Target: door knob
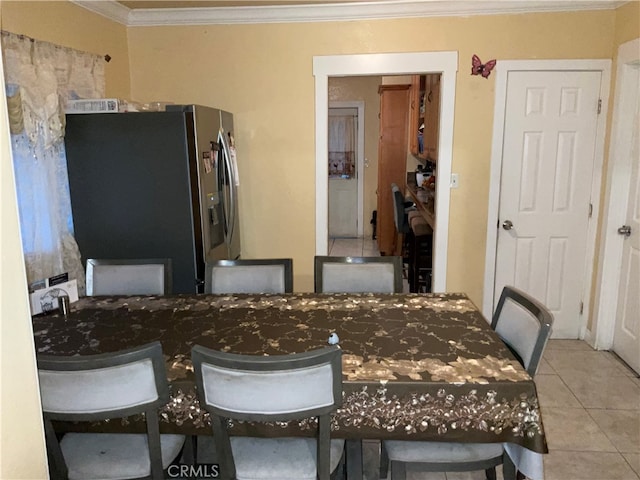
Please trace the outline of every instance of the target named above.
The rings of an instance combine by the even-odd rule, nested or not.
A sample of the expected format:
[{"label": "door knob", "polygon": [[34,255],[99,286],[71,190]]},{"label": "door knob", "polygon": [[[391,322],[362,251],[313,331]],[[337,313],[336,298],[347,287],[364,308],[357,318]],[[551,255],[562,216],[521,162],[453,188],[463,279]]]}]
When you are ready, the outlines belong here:
[{"label": "door knob", "polygon": [[502,224],[503,229],[507,230],[511,230],[513,227],[513,223],[509,220],[505,220]]},{"label": "door knob", "polygon": [[627,225],[623,225],[623,226],[617,229],[617,232],[622,235],[624,235],[628,237],[631,235],[631,226]]}]

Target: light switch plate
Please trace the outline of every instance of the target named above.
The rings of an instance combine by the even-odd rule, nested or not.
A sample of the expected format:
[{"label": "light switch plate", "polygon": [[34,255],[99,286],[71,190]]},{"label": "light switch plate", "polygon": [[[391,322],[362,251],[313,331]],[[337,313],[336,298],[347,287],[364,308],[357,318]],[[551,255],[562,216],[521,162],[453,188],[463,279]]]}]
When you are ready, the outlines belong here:
[{"label": "light switch plate", "polygon": [[455,173],[452,173],[451,176],[450,184],[450,188],[458,188],[459,186],[459,174]]}]

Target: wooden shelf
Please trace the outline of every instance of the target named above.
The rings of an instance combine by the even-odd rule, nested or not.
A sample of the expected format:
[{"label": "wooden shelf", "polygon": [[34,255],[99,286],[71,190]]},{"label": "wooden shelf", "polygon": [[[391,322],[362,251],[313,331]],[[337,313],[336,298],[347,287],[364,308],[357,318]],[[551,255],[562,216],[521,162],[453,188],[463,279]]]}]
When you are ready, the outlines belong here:
[{"label": "wooden shelf", "polygon": [[[440,74],[427,74],[425,75],[413,75],[410,90],[410,118],[409,122],[410,150],[413,156],[424,163],[429,161],[436,164],[438,156],[440,104]],[[418,132],[424,124],[424,129],[421,136]]]},{"label": "wooden shelf", "polygon": [[424,108],[425,95],[426,75],[413,75],[410,90],[410,118],[409,123],[410,151],[414,156],[418,157],[425,155],[424,150],[424,144],[419,137],[419,128],[424,123],[425,117],[425,106]]},{"label": "wooden shelf", "polygon": [[425,99],[425,120],[424,143],[424,152],[427,160],[436,163],[438,158],[439,127],[440,113],[440,74],[430,74],[426,76]]}]

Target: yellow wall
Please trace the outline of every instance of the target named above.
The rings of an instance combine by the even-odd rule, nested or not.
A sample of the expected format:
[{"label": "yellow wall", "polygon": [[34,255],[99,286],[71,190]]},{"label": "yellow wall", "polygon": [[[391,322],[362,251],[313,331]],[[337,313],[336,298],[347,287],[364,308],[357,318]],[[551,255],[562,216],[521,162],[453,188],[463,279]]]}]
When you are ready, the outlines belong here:
[{"label": "yellow wall", "polygon": [[627,3],[616,10],[614,45],[615,49],[613,53],[617,55],[617,47],[622,44],[640,37],[640,1],[634,0]]},{"label": "yellow wall", "polygon": [[[633,35],[633,15],[638,13],[636,1],[616,11],[507,15],[315,23],[200,26],[134,27],[127,29],[66,2],[3,2],[3,28],[93,52],[110,53],[114,58],[108,69],[108,94],[140,101],[166,101],[212,105],[234,112],[241,181],[240,198],[243,254],[248,257],[293,256],[296,291],[313,289],[313,256],[315,252],[315,217],[314,82],[312,67],[313,55],[458,50],[460,61],[457,82],[452,170],[460,175],[460,188],[452,190],[447,290],[467,292],[475,303],[481,304],[483,281],[490,152],[493,117],[494,76],[485,79],[470,76],[470,58],[476,52],[484,61],[491,58],[504,59],[611,58],[619,38]],[[113,62],[127,57],[127,38],[131,78],[128,92],[128,68]]]},{"label": "yellow wall", "polygon": [[[34,346],[27,292],[26,276],[21,245],[10,144],[5,92],[3,87],[0,100],[0,380],[0,479],[47,479],[47,472],[41,412],[36,373]],[[3,78],[2,55],[0,51],[0,78]]]},{"label": "yellow wall", "polygon": [[65,1],[11,1],[1,0],[0,7],[2,14],[1,29],[29,37],[88,52],[103,55],[108,54],[113,58],[105,65],[106,97],[126,98],[130,97],[130,86],[129,63],[126,27]]},{"label": "yellow wall", "polygon": [[[16,207],[6,114],[4,88],[0,103],[0,147],[0,276],[0,400],[0,479],[31,480],[48,478],[35,362],[33,338],[27,294],[27,289]],[[100,54],[109,54],[114,58],[105,67],[107,96],[129,98],[129,62],[125,27],[66,2],[14,2],[0,1],[0,25],[2,29],[69,47]]]},{"label": "yellow wall", "polygon": [[364,177],[364,193],[363,197],[364,209],[364,236],[371,239],[372,227],[370,223],[371,212],[377,208],[377,198],[376,194],[378,167],[378,149],[380,100],[378,93],[378,88],[382,81],[381,77],[336,77],[329,79],[329,92],[328,97],[330,102],[339,101],[364,101],[364,107],[365,162]]},{"label": "yellow wall", "polygon": [[[294,256],[297,290],[311,290],[315,234],[314,83],[312,73],[313,55],[457,50],[460,58],[455,111],[453,171],[460,174],[460,188],[452,191],[448,280],[447,290],[468,292],[475,303],[481,305],[491,137],[493,118],[494,76],[486,80],[469,76],[471,55],[475,53],[482,59],[504,59],[613,58],[619,44],[639,36],[639,2],[631,2],[615,11],[569,13],[290,24],[126,28],[67,2],[0,1],[0,25],[3,29],[90,52],[111,55],[114,59],[107,66],[107,95],[143,101],[156,100],[214,105],[236,113],[236,139],[240,158],[243,249],[246,256]],[[0,313],[2,397],[0,407],[0,478],[43,478],[42,436],[35,402],[37,398],[31,338],[27,338],[28,312],[24,297],[24,285],[13,283],[25,274],[20,262],[5,261],[20,258],[15,214],[7,187],[7,142],[2,153],[0,246],[2,258],[0,274]],[[15,384],[20,384],[21,397],[7,396]],[[35,423],[25,427],[23,413]],[[6,312],[6,298],[12,298],[10,313]],[[2,122],[0,134],[6,138],[6,125]]]},{"label": "yellow wall", "polygon": [[481,305],[483,282],[490,152],[494,96],[494,78],[470,77],[471,57],[476,52],[484,61],[491,58],[504,59],[611,58],[616,11],[590,12],[489,16],[287,24],[154,27],[129,29],[132,97],[140,101],[167,100],[215,105],[234,112],[241,181],[240,204],[242,215],[243,255],[251,257],[288,255],[294,258],[295,290],[311,290],[315,247],[315,222],[314,79],[312,73],[312,56],[360,53],[458,50],[460,59],[455,112],[453,171],[460,174],[460,188],[452,191],[447,290],[467,292],[476,304]]}]

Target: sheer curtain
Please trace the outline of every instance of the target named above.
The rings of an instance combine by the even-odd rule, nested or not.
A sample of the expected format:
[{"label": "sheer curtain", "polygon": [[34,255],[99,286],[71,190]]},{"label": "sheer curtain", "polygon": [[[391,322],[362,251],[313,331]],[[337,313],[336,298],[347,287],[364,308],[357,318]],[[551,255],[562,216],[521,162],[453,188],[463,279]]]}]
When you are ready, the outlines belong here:
[{"label": "sheer curtain", "polygon": [[328,127],[329,149],[329,172],[330,176],[343,176],[352,177],[355,173],[356,126],[355,117],[352,115],[330,115]]},{"label": "sheer curtain", "polygon": [[8,105],[13,158],[17,188],[22,240],[29,283],[65,272],[69,272],[69,279],[77,279],[79,293],[84,294],[84,272],[78,247],[74,238],[64,144],[65,107],[67,100],[75,98],[104,98],[104,60],[101,56],[78,51],[3,31],[2,44],[5,66],[5,83]]}]

